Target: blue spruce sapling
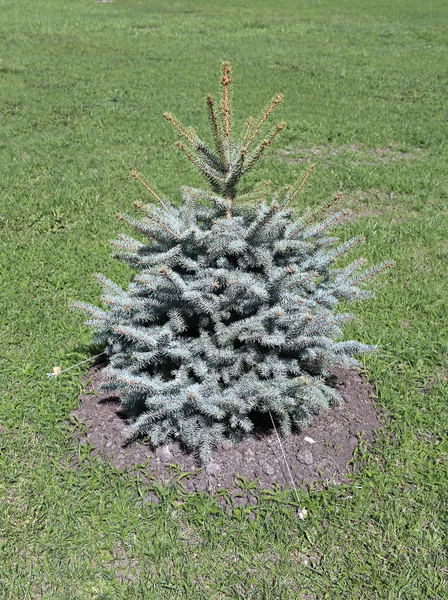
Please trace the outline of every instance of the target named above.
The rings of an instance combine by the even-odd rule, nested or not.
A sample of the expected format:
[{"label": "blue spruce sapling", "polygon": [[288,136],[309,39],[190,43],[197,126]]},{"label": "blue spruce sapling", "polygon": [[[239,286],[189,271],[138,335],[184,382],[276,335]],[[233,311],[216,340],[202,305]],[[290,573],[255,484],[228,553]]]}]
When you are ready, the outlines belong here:
[{"label": "blue spruce sapling", "polygon": [[283,434],[308,425],[315,414],[341,402],[341,396],[324,380],[329,366],[339,364],[350,367],[358,364],[353,356],[372,348],[355,341],[343,341],[341,328],[353,315],[334,312],[338,302],[371,297],[371,293],[361,287],[366,280],[392,265],[386,262],[360,273],[361,258],[341,269],[334,266],[337,260],[364,240],[359,236],[339,245],[328,233],[347,213],[343,211],[329,214],[340,194],[315,214],[296,220],[290,207],[309,174],[296,188],[270,197],[268,183],[244,195],[238,195],[238,185],[271,144],[284,125],[280,123],[260,140],[260,133],[283,96],[277,95],[256,122],[250,118],[241,137],[233,136],[229,92],[231,81],[229,63],[222,63],[222,100],[218,110],[211,96],[206,99],[215,146],[211,148],[191,129],[186,129],[170,114],[164,115],[183,139],[177,145],[211,185],[212,193],[185,186],[180,208],[160,197],[135,174],[155,198],[154,204],[134,204],[143,217],[116,216],[136,231],[140,240],[123,234],[111,243],[116,249],[114,256],[130,264],[136,271],[127,291],[101,275],[95,275],[103,287],[105,310],[78,301],[73,306],[90,314],[87,324],[96,330],[95,342],[104,343],[109,357],[105,390],[119,394],[122,412],[127,418],[126,438],[129,442],[145,435],[154,447],[175,439],[199,452],[200,461],[209,461],[215,442],[227,440],[235,443],[253,429],[252,415],[271,412]]}]

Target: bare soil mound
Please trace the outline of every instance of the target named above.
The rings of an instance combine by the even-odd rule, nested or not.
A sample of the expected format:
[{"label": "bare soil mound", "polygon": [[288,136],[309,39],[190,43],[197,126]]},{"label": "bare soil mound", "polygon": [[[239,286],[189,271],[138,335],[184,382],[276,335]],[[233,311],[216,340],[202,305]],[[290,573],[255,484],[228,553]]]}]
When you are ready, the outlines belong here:
[{"label": "bare soil mound", "polygon": [[[123,430],[126,424],[122,417],[117,413],[120,403],[119,398],[106,396],[100,390],[100,385],[104,378],[104,365],[97,365],[91,368],[86,378],[86,386],[80,398],[80,406],[70,414],[84,426],[74,428],[74,439],[81,443],[88,443],[94,448],[93,453],[98,454],[121,470],[132,470],[137,465],[146,464],[144,469],[148,478],[155,478],[164,483],[177,479],[180,473],[191,473],[181,479],[184,488],[191,491],[205,491],[213,493],[225,489],[240,492],[237,488],[238,475],[250,481],[257,480],[258,488],[268,488],[276,484],[282,487],[291,487],[291,482],[277,437],[269,418],[260,420],[252,434],[247,436],[236,448],[225,444],[217,444],[211,463],[199,469],[193,453],[187,452],[176,441],[154,450],[143,442],[137,442],[124,447]],[[331,383],[343,396],[344,402],[341,406],[315,417],[311,427],[282,438],[282,444],[293,479],[298,487],[314,482],[338,483],[344,481],[344,475],[353,471],[353,465],[346,465],[352,458],[360,439],[367,443],[372,441],[380,424],[379,412],[376,406],[373,386],[357,371],[335,368],[332,373]]]}]

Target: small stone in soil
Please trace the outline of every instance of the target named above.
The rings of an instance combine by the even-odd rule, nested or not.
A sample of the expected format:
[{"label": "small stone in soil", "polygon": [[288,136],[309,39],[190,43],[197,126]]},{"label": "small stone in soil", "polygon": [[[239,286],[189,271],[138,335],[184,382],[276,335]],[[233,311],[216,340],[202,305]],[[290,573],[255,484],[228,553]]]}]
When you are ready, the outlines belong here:
[{"label": "small stone in soil", "polygon": [[158,496],[154,494],[150,494],[144,497],[143,503],[148,504],[158,504],[159,502]]},{"label": "small stone in soil", "polygon": [[266,474],[271,476],[275,474],[275,469],[272,465],[268,464],[264,464],[262,467],[263,472]]},{"label": "small stone in soil", "polygon": [[211,462],[207,465],[205,471],[206,469],[207,474],[213,476],[218,476],[221,472],[221,467],[219,464]]},{"label": "small stone in soil", "polygon": [[297,460],[301,463],[307,465],[311,465],[314,461],[314,459],[312,453],[307,449],[306,449],[299,451],[297,454]]},{"label": "small stone in soil", "polygon": [[164,446],[157,448],[155,451],[156,457],[160,459],[162,461],[168,462],[169,461],[173,458],[173,455],[169,448],[168,448]]},{"label": "small stone in soil", "polygon": [[349,445],[351,450],[354,450],[358,443],[358,438],[356,437],[350,437],[350,438],[348,442]]},{"label": "small stone in soil", "polygon": [[194,485],[195,491],[199,492],[203,492],[207,490],[208,486],[208,481],[205,479],[199,479],[194,482]]}]

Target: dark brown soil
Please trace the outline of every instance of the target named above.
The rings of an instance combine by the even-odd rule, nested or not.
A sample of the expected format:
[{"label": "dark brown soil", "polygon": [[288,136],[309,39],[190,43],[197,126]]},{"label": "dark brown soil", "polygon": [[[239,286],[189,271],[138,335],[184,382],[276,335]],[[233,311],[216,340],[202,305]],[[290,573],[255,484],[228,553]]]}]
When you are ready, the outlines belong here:
[{"label": "dark brown soil", "polygon": [[[145,473],[164,483],[177,478],[179,473],[190,472],[196,474],[182,479],[183,486],[189,491],[207,491],[213,493],[221,489],[236,490],[235,478],[239,475],[250,481],[257,480],[258,488],[268,488],[278,483],[280,487],[291,487],[291,482],[277,437],[270,421],[266,420],[259,423],[254,433],[248,436],[236,447],[223,444],[217,444],[211,463],[199,470],[193,453],[184,453],[177,442],[153,450],[142,442],[123,447],[123,430],[126,424],[116,413],[120,399],[104,397],[99,390],[100,383],[104,379],[103,364],[89,370],[79,408],[71,413],[74,422],[84,423],[85,427],[76,427],[74,431],[75,440],[83,444],[88,442],[94,448],[93,452],[122,470],[146,463]],[[347,466],[361,437],[367,443],[374,439],[374,432],[380,426],[379,413],[376,406],[373,386],[358,372],[337,368],[333,371],[331,383],[344,397],[344,404],[314,418],[312,426],[283,438],[282,443],[288,464],[297,487],[313,482],[337,484],[344,481],[344,475],[353,471],[353,465]]]}]

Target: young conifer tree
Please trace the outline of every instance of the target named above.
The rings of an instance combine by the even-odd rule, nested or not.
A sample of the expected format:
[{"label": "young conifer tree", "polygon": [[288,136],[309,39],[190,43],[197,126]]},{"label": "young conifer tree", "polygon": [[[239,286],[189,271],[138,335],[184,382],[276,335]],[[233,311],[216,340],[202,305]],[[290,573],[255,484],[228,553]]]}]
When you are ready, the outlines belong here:
[{"label": "young conifer tree", "polygon": [[214,144],[211,148],[191,129],[187,129],[169,113],[164,115],[181,136],[178,146],[206,180],[213,192],[185,187],[180,208],[160,196],[133,171],[133,176],[147,188],[154,200],[151,204],[134,203],[141,215],[140,219],[118,213],[117,217],[137,232],[137,238],[121,235],[113,243],[116,257],[134,266],[136,273],[127,291],[101,275],[95,275],[103,287],[106,311],[86,303],[73,304],[90,315],[87,324],[96,330],[95,341],[106,344],[109,361],[104,389],[118,394],[128,422],[126,433],[129,442],[145,435],[155,447],[173,439],[197,450],[203,463],[209,460],[215,442],[226,440],[235,443],[252,430],[255,413],[270,413],[284,434],[309,425],[312,416],[343,400],[324,380],[330,365],[340,364],[352,367],[358,363],[352,356],[373,348],[355,341],[343,341],[341,327],[354,316],[335,312],[338,302],[372,297],[361,284],[392,265],[388,262],[360,272],[361,258],[340,269],[334,263],[364,240],[359,236],[341,244],[329,232],[346,216],[346,211],[331,212],[341,194],[317,211],[297,220],[290,209],[313,167],[297,187],[271,196],[268,183],[243,195],[238,195],[238,184],[264,154],[285,124],[280,123],[264,136],[260,136],[270,116],[284,98],[277,94],[258,120],[249,119],[241,136],[234,135],[229,94],[232,81],[229,62],[222,65],[222,98],[219,108],[209,95],[207,105]]}]

